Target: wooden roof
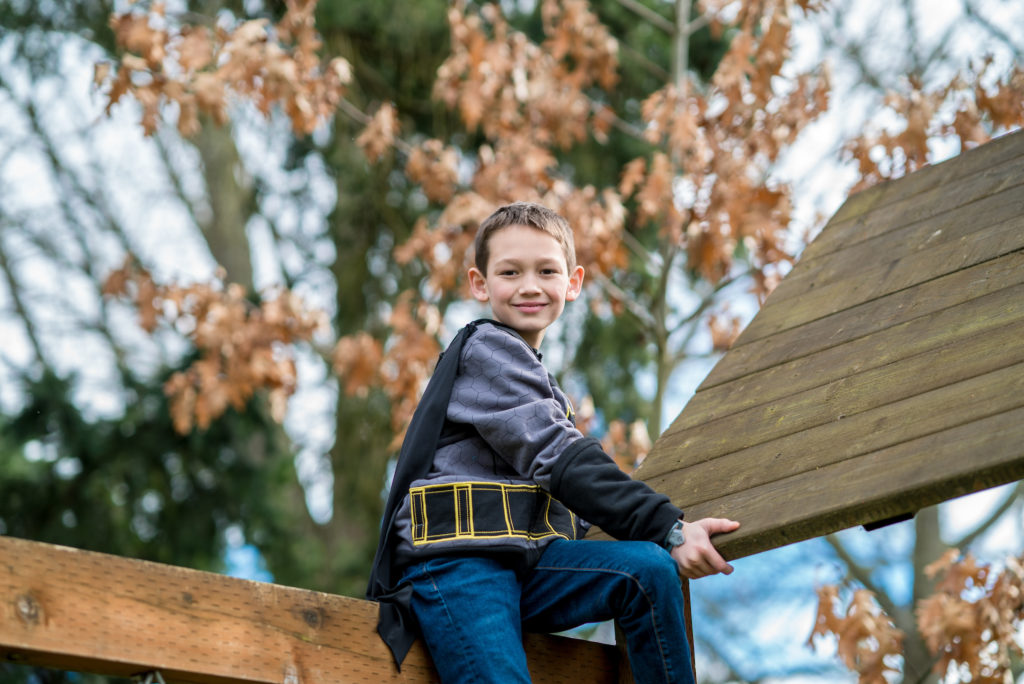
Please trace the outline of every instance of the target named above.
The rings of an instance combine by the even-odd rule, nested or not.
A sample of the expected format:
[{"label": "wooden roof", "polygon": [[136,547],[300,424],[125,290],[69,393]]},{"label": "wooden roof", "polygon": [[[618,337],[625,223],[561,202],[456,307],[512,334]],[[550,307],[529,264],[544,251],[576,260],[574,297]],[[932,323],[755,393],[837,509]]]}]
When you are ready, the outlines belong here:
[{"label": "wooden roof", "polygon": [[685,409],[656,443],[636,475],[672,497],[690,519],[724,515],[742,521],[741,530],[718,539],[723,554],[735,558],[848,527],[890,519],[954,497],[1024,477],[1024,131],[995,140],[958,157],[852,196],[811,244],[733,346],[709,374]]}]

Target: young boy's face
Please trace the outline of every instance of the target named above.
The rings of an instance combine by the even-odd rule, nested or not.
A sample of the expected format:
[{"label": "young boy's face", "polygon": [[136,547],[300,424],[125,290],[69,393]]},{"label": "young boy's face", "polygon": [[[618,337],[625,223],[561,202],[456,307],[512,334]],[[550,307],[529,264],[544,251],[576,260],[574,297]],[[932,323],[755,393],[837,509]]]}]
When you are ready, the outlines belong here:
[{"label": "young boy's face", "polygon": [[536,228],[522,225],[512,225],[500,229],[491,235],[489,241],[489,256],[485,274],[474,267],[469,270],[470,289],[478,301],[489,302],[495,319],[515,329],[527,343],[536,348],[540,345],[546,328],[558,318],[564,308],[565,302],[574,300],[580,295],[583,279],[583,268],[579,266],[569,273],[565,255],[561,246],[554,237]]}]

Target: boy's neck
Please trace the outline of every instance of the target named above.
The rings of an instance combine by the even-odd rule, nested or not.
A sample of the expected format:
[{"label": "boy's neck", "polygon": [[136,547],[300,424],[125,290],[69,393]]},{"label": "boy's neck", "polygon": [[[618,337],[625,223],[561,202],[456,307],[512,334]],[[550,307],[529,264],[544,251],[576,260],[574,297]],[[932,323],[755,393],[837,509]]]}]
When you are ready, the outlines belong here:
[{"label": "boy's neck", "polygon": [[537,356],[538,360],[542,360],[542,354],[539,349],[539,345],[535,346],[529,343],[523,335],[516,329],[504,323],[493,318],[484,318],[473,322],[473,324],[485,323],[490,323],[500,328],[513,334],[523,341],[533,352]]}]

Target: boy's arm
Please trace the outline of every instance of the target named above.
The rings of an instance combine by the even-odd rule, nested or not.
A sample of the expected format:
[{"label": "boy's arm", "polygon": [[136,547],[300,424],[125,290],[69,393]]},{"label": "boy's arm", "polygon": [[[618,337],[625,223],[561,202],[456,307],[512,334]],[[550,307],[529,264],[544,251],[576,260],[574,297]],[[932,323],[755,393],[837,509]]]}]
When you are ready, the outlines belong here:
[{"label": "boy's arm", "polygon": [[[684,515],[666,496],[655,491],[641,481],[634,480],[621,471],[596,440],[586,438],[573,444],[559,459],[553,471],[551,493],[574,512],[618,539],[647,540],[663,545],[670,527]],[[685,542],[670,551],[682,575],[690,580],[718,573],[730,574],[734,569],[720,555],[709,538],[715,534],[730,532],[740,527],[738,522],[722,518],[706,518],[684,524]]]},{"label": "boy's arm", "polygon": [[551,477],[551,494],[581,517],[618,539],[645,540],[662,544],[673,523],[682,517],[683,512],[670,501],[668,497],[653,490],[646,483],[629,478],[603,450],[595,438],[582,438],[570,445],[555,462]]},{"label": "boy's arm", "polygon": [[451,421],[472,425],[496,453],[520,472],[539,484],[580,517],[619,539],[644,540],[662,544],[673,523],[682,517],[682,511],[665,496],[623,473],[595,439],[584,437],[567,419],[553,394],[546,369],[522,340],[483,325],[467,343],[463,353],[461,371],[453,390],[448,416]]},{"label": "boy's arm", "polygon": [[462,356],[459,376],[455,380],[447,415],[451,422],[471,425],[497,456],[523,476],[549,490],[550,470],[564,450],[583,437],[567,416],[565,407],[558,401],[546,370],[532,350],[517,336],[484,324],[467,343]]}]

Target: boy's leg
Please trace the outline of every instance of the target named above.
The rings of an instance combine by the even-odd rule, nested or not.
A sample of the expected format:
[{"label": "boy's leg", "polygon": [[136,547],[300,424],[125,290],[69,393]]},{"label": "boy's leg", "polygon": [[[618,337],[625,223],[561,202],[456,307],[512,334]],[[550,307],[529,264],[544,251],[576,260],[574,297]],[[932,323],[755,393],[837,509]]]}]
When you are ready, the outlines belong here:
[{"label": "boy's leg", "polygon": [[559,541],[549,545],[523,586],[521,610],[524,626],[528,631],[560,631],[588,622],[616,619],[625,634],[631,667],[636,681],[641,684],[670,683],[693,684],[694,680],[685,626],[684,603],[676,565],[669,554],[651,542]]},{"label": "boy's leg", "polygon": [[517,684],[530,682],[522,640],[522,632],[519,608],[520,585],[514,572],[496,561],[487,558],[467,557],[438,557],[411,567],[403,577],[413,585],[412,608],[418,620],[429,652],[444,684],[473,683]]}]

